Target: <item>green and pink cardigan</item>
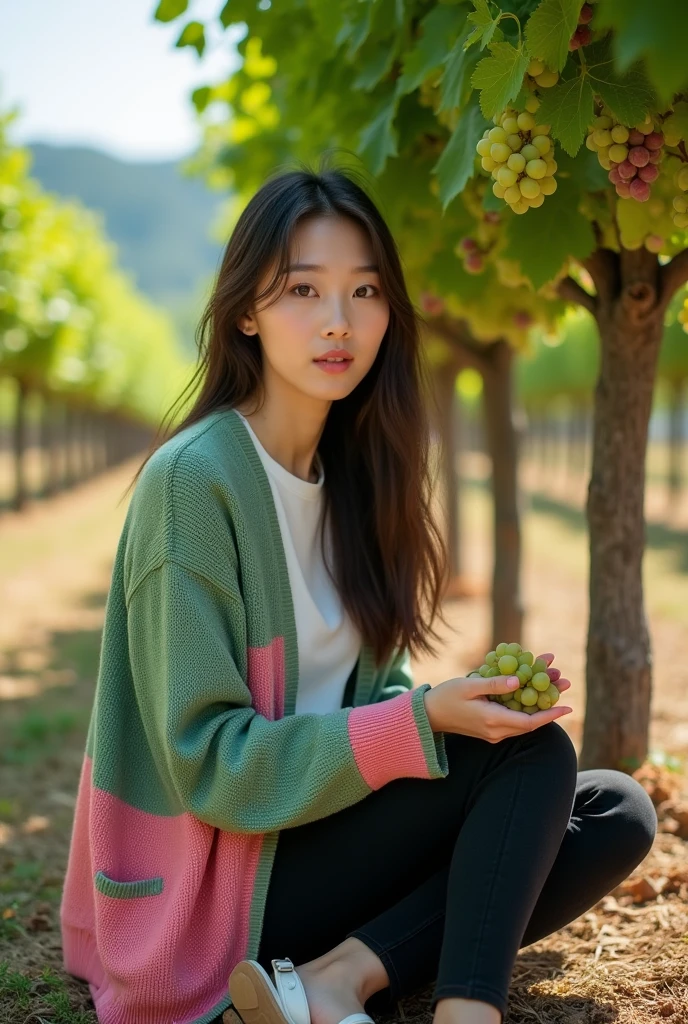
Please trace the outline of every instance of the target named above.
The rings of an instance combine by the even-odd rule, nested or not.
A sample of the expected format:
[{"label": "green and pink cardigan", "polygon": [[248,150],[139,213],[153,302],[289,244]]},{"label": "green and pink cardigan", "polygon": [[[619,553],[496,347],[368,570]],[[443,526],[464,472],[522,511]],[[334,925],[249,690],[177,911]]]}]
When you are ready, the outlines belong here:
[{"label": "green and pink cardigan", "polygon": [[398,648],[385,665],[376,665],[366,644],[360,652],[351,705],[327,715],[295,714],[298,679],[297,635],[287,567],[268,477],[243,422],[233,410],[223,408],[168,440],[148,461],[133,493],[116,553],[107,602],[97,683],[82,766],[60,913],[65,970],[88,982],[100,1024],[206,1024],[230,1004],[227,980],[237,961],[257,956],[267,891],[280,831],[332,815],[399,777],[438,778],[448,775],[443,733],[432,732],[423,703],[429,683],[413,688],[408,653]]}]

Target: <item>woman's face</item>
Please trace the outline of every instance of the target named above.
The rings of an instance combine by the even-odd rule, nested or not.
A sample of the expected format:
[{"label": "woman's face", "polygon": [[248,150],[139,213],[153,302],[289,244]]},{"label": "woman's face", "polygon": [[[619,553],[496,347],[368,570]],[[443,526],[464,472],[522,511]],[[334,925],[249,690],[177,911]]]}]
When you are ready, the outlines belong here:
[{"label": "woman's face", "polygon": [[[382,291],[367,233],[356,221],[334,215],[305,218],[296,228],[290,254],[290,268],[281,297],[264,309],[253,310],[238,320],[239,328],[247,334],[259,334],[263,350],[264,384],[269,395],[277,389],[298,392],[297,398],[308,397],[328,403],[347,396],[366,375],[375,360],[389,321],[389,304]],[[353,358],[340,373],[328,373],[315,360],[329,351],[343,349]],[[272,274],[267,272],[259,283],[259,291],[269,283]]]}]

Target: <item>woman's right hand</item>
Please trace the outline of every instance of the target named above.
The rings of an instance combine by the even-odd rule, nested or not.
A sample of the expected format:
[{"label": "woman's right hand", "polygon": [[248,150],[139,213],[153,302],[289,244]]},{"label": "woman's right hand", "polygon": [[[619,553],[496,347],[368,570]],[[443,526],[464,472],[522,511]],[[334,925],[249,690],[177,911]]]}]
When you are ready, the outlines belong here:
[{"label": "woman's right hand", "polygon": [[[509,679],[518,682],[515,676],[500,676],[488,678],[473,676],[469,678],[459,677],[449,679],[426,691],[424,697],[427,716],[433,732],[457,733],[479,738],[491,743],[497,743],[504,739],[530,732],[571,712],[571,707],[557,705],[547,710],[541,710],[531,715],[510,709],[498,702],[488,700],[487,694],[500,694],[512,691],[518,687],[508,685]],[[558,679],[555,685],[562,690],[570,685],[567,679]]]}]

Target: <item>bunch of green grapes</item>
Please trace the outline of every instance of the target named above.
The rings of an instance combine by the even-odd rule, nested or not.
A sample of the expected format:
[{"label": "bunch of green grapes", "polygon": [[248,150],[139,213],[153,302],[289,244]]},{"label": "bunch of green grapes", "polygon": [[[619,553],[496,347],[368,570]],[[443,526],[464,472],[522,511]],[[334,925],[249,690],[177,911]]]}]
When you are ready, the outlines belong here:
[{"label": "bunch of green grapes", "polygon": [[609,180],[614,185],[618,196],[644,202],[650,198],[652,183],[658,178],[665,140],[662,132],[656,131],[652,119],[648,116],[643,122],[631,127],[621,124],[607,108],[603,108],[602,114],[596,117],[586,139],[586,147],[597,154],[599,163],[608,173]]},{"label": "bunch of green grapes", "polygon": [[559,72],[548,69],[543,61],[534,59],[529,63],[523,83],[529,90],[534,91],[537,87],[544,88],[548,88],[553,86],[559,81]]},{"label": "bunch of green grapes", "polygon": [[531,652],[523,650],[518,643],[499,643],[494,650],[487,653],[484,664],[480,668],[469,673],[469,677],[478,676],[485,678],[500,676],[516,675],[519,680],[519,689],[502,694],[488,694],[488,700],[502,703],[511,710],[533,714],[540,710],[546,710],[555,705],[560,697],[560,691],[554,684],[552,677],[559,678],[559,672],[549,668],[543,659],[535,659]]},{"label": "bunch of green grapes", "polygon": [[540,207],[546,196],[553,194],[558,186],[554,175],[557,169],[549,125],[539,125],[530,110],[519,112],[513,108],[508,108],[495,118],[495,127],[487,129],[475,148],[481,157],[482,168],[490,173],[494,179],[493,192],[498,198],[503,199],[515,213],[522,214],[532,207]]},{"label": "bunch of green grapes", "polygon": [[683,230],[688,229],[688,198],[683,193],[688,192],[688,166],[682,166],[676,172],[674,178],[674,183],[680,191],[673,199],[673,209],[672,218],[673,222],[679,229]]}]

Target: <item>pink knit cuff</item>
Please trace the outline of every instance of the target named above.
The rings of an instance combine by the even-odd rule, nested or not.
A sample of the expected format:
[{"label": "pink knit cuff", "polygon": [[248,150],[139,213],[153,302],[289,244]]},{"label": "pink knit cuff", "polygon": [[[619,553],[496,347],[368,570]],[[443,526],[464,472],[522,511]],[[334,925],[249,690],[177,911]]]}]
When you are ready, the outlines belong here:
[{"label": "pink knit cuff", "polygon": [[359,771],[369,787],[375,791],[394,779],[403,777],[430,778],[445,777],[448,773],[443,733],[433,733],[428,720],[424,702],[424,692],[430,688],[429,683],[381,702],[354,708],[348,716],[349,737]]}]

